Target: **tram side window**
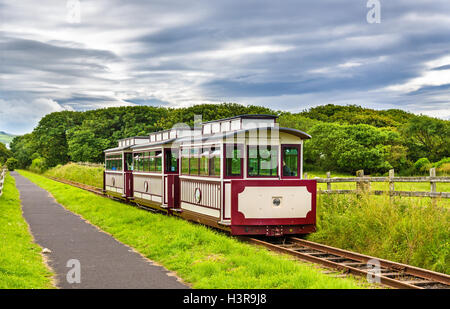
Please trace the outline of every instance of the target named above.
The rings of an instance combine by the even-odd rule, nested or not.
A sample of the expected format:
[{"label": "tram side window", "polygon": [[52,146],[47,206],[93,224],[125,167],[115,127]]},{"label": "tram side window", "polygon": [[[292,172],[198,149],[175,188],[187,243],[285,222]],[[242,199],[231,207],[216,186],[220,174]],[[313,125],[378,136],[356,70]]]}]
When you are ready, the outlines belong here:
[{"label": "tram side window", "polygon": [[187,175],[189,174],[189,149],[183,149],[182,151],[182,155],[181,170],[182,174]]},{"label": "tram side window", "polygon": [[106,157],[106,170],[119,171],[123,170],[122,169],[122,156],[120,155],[112,155]]},{"label": "tram side window", "polygon": [[143,155],[142,159],[143,163],[143,171],[147,172],[150,171],[150,161],[151,159],[149,157],[149,153],[147,152],[146,151]]},{"label": "tram side window", "polygon": [[148,152],[138,153],[134,154],[134,165],[135,171],[150,172],[161,172],[162,168],[162,152],[160,151],[151,151],[153,152]]},{"label": "tram side window", "polygon": [[190,155],[189,164],[190,168],[189,174],[192,175],[198,175],[199,173],[199,165],[200,161],[199,154],[199,149],[197,148],[194,148],[190,149]]},{"label": "tram side window", "polygon": [[283,176],[294,176],[294,177],[298,176],[298,164],[299,158],[298,153],[299,155],[298,147],[284,147],[283,150]]},{"label": "tram side window", "polygon": [[155,171],[157,172],[161,172],[162,170],[162,151],[156,151],[155,154]]},{"label": "tram side window", "polygon": [[210,162],[209,164],[210,156],[210,150],[208,149],[204,149],[201,155],[200,160],[200,175],[205,176],[209,176],[210,172]]},{"label": "tram side window", "polygon": [[277,176],[278,172],[278,153],[276,147],[268,146],[249,146],[248,169],[248,175],[253,177],[262,176],[262,177],[269,176]]},{"label": "tram side window", "polygon": [[220,162],[220,152],[219,148],[213,148],[211,149],[210,162],[209,160],[210,166],[210,175],[213,176],[220,176],[220,169],[221,171]]},{"label": "tram side window", "polygon": [[237,176],[241,176],[242,164],[242,150],[236,145],[228,145],[226,148],[226,176],[231,176],[229,177]]},{"label": "tram side window", "polygon": [[199,175],[204,176],[220,176],[220,150],[215,147],[210,148],[199,148],[183,149],[181,153],[181,173],[185,175],[191,175],[195,176]]},{"label": "tram side window", "polygon": [[175,151],[170,150],[166,150],[165,155],[165,171],[168,172],[178,172],[178,161],[177,152]]}]

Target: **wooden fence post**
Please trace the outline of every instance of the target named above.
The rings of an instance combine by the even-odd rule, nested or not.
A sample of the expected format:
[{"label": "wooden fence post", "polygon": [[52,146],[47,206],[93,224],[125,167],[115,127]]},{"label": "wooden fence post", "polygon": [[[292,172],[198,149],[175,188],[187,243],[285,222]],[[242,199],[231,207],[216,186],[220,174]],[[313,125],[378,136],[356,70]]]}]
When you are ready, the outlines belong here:
[{"label": "wooden fence post", "polygon": [[356,176],[362,178],[355,184],[357,184],[356,191],[360,193],[368,193],[370,190],[370,180],[364,180],[364,170],[359,170],[356,172]]},{"label": "wooden fence post", "polygon": [[[327,189],[328,193],[331,193],[331,182],[329,181],[327,183]],[[327,179],[329,180],[331,178],[331,173],[329,170],[326,174]]]},{"label": "wooden fence post", "polygon": [[436,182],[432,181],[435,180],[432,178],[436,177],[436,169],[434,168],[430,168],[430,180],[431,194],[432,204],[435,205],[437,201],[435,196],[433,196],[433,193],[436,193]]},{"label": "wooden fence post", "polygon": [[395,174],[394,169],[390,169],[392,170],[389,170],[389,194],[391,198],[394,196],[395,186],[394,178]]}]

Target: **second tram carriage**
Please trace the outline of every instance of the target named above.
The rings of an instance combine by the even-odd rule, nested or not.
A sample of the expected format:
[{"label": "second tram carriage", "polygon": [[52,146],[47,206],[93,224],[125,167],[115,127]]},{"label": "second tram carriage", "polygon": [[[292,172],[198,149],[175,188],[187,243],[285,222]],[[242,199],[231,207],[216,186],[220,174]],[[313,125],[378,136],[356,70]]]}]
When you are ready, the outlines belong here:
[{"label": "second tram carriage", "polygon": [[276,115],[242,115],[235,117],[202,123],[194,128],[183,126],[164,131],[156,132],[144,137],[132,137],[120,140],[117,148],[105,150],[104,194],[133,201],[183,218],[228,231],[233,235],[255,235],[278,236],[289,234],[304,234],[314,232],[316,221],[316,180],[303,180],[303,141],[312,137],[299,130],[279,127]]}]

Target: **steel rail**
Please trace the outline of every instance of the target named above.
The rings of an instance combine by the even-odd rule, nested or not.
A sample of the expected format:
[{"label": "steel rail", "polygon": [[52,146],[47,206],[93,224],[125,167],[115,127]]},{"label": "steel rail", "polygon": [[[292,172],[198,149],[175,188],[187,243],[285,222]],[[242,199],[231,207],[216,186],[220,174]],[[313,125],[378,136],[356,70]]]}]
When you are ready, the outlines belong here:
[{"label": "steel rail", "polygon": [[[407,289],[442,288],[450,288],[450,276],[440,273],[404,264],[386,260],[346,250],[340,249],[294,237],[287,237],[280,243],[279,239],[270,241],[247,237],[241,237],[242,240],[269,248],[271,250],[288,254],[306,261],[323,265],[327,267],[336,269],[356,275],[370,277],[375,281],[379,278],[379,282],[388,286],[396,288]],[[379,275],[368,267],[368,262],[378,262],[380,267]]]}]

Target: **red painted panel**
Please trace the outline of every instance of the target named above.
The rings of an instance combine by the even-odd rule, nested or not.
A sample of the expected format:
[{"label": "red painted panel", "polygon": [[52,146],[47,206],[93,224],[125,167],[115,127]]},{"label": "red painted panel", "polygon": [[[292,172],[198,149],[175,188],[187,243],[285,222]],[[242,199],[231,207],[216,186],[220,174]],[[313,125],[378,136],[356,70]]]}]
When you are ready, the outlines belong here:
[{"label": "red painted panel", "polygon": [[[231,201],[231,222],[232,226],[237,225],[316,225],[316,204],[317,184],[315,180],[231,180],[231,187],[232,192]],[[245,187],[261,187],[261,190],[264,190],[264,187],[277,187],[277,186],[281,187],[286,186],[295,187],[293,186],[306,187],[308,191],[312,194],[311,203],[311,209],[305,218],[298,218],[254,219],[246,219],[244,215],[238,211],[238,195],[244,191]]]},{"label": "red painted panel", "polygon": [[176,175],[172,174],[167,176],[168,178],[168,207],[173,209],[177,209],[180,208],[180,182],[179,175]]},{"label": "red painted panel", "polygon": [[124,190],[126,197],[132,197],[133,195],[133,176],[132,171],[126,171],[124,174],[124,186],[125,190]]}]

